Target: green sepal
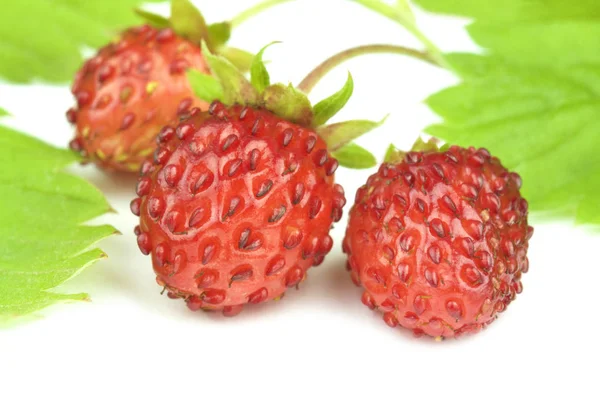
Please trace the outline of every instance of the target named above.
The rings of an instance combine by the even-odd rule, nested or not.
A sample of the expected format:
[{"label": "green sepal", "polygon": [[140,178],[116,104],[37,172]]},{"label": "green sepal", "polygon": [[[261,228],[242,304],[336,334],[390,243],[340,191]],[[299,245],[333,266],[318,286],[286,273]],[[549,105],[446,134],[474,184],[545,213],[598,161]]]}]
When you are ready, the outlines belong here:
[{"label": "green sepal", "polygon": [[255,55],[249,52],[238,48],[226,46],[219,49],[219,54],[230,62],[243,73],[249,71],[254,56]]},{"label": "green sepal", "polygon": [[135,8],[134,12],[147,23],[156,28],[161,29],[171,27],[171,23],[169,19],[157,14],[139,8]]},{"label": "green sepal", "polygon": [[[419,152],[432,152],[443,151],[439,146],[439,140],[435,138],[432,138],[427,141],[425,141],[419,136],[414,143],[410,151]],[[404,160],[406,152],[399,149],[392,144],[390,144],[387,150],[385,155],[384,162],[389,163],[398,163]]]},{"label": "green sepal", "polygon": [[352,120],[328,125],[317,128],[317,132],[321,138],[323,138],[327,144],[328,148],[332,151],[339,149],[364,134],[367,133],[383,124],[387,118],[387,115],[385,118],[378,122],[367,120]]},{"label": "green sepal", "polygon": [[367,150],[360,146],[354,143],[349,143],[338,150],[333,152],[332,155],[339,163],[343,167],[355,169],[366,169],[371,168],[377,165],[377,161],[375,156]]},{"label": "green sepal", "polygon": [[224,94],[222,85],[217,79],[210,75],[208,75],[197,70],[191,69],[187,71],[187,78],[196,96],[208,102],[211,102],[215,100],[224,101]]},{"label": "green sepal", "polygon": [[11,115],[7,112],[7,111],[0,107],[0,117],[5,116]]},{"label": "green sepal", "polygon": [[419,136],[416,140],[412,147],[411,151],[422,152],[433,152],[441,150],[439,146],[440,142],[437,138],[431,138],[427,141],[425,141]]},{"label": "green sepal", "polygon": [[394,145],[390,144],[387,149],[386,152],[384,159],[384,162],[392,164],[400,162],[404,157],[405,153],[403,152]]},{"label": "green sepal", "polygon": [[281,117],[291,122],[304,126],[310,126],[313,119],[313,113],[311,104],[307,96],[290,84],[286,86],[282,84],[275,84],[266,88],[263,93],[263,101],[266,108]]},{"label": "green sepal", "polygon": [[208,34],[210,39],[210,43],[214,46],[215,49],[218,49],[226,44],[229,40],[231,36],[231,24],[227,21],[208,25]]},{"label": "green sepal", "polygon": [[352,95],[354,87],[354,83],[351,74],[348,72],[347,80],[341,90],[327,98],[317,103],[313,108],[314,115],[313,126],[322,126],[345,106]]},{"label": "green sepal", "polygon": [[213,46],[206,22],[203,16],[197,8],[188,0],[171,0],[171,14],[170,21],[173,28],[177,34],[197,43],[203,41],[207,42],[209,48],[213,48]]},{"label": "green sepal", "polygon": [[271,84],[270,80],[270,76],[266,67],[263,61],[263,55],[265,50],[272,45],[279,42],[272,42],[265,46],[254,56],[250,67],[251,81],[252,85],[256,88],[259,93],[263,93],[264,90]]},{"label": "green sepal", "polygon": [[[202,42],[202,50],[204,57],[208,64],[213,74],[221,84],[223,90],[223,94],[222,98],[224,103],[231,105],[237,103],[251,105],[259,105],[259,94],[253,86],[235,66],[225,58],[213,55],[208,48],[206,42]],[[209,101],[213,101],[214,99],[203,98],[203,100]]]}]

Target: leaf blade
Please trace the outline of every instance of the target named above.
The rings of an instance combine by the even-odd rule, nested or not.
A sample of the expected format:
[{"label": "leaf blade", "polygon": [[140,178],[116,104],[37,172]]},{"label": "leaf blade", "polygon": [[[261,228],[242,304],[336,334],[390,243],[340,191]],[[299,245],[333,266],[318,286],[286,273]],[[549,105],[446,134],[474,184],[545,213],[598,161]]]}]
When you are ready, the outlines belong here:
[{"label": "leaf blade", "polygon": [[101,250],[91,247],[101,239],[116,233],[115,228],[108,226],[85,226],[81,224],[110,210],[110,206],[100,191],[80,178],[64,173],[62,169],[78,159],[72,152],[55,148],[14,130],[0,126],[0,168],[3,172],[0,178],[0,190],[3,194],[0,210],[0,236],[4,239],[0,256],[0,317],[2,321],[34,312],[58,302],[70,300],[84,300],[88,298],[88,294],[64,294],[49,291],[76,275],[89,265],[106,256]]},{"label": "leaf blade", "polygon": [[[8,1],[3,3],[0,15],[0,36],[3,40],[0,44],[0,76],[10,81],[21,83],[26,83],[36,78],[52,82],[64,82],[70,80],[82,62],[81,47],[97,47],[108,43],[118,31],[141,22],[132,9],[142,4],[141,0],[106,0],[102,2],[59,0],[50,1],[44,0]],[[150,0],[150,2],[159,2],[164,0]]]},{"label": "leaf blade", "polygon": [[597,51],[600,46],[600,8],[595,1],[581,0],[569,3],[556,0],[540,2],[521,0],[508,0],[498,9],[474,0],[417,0],[419,4],[430,11],[471,17],[476,20],[467,28],[473,39],[486,50],[484,55],[464,54],[449,54],[447,59],[463,81],[428,98],[427,103],[444,121],[427,128],[427,132],[448,142],[464,146],[485,147],[498,157],[506,167],[519,173],[523,179],[522,192],[529,202],[531,210],[547,216],[572,219],[577,223],[600,224],[600,216],[597,205],[600,194],[600,164],[595,153],[600,145],[600,124],[596,118],[600,113],[600,56]]}]

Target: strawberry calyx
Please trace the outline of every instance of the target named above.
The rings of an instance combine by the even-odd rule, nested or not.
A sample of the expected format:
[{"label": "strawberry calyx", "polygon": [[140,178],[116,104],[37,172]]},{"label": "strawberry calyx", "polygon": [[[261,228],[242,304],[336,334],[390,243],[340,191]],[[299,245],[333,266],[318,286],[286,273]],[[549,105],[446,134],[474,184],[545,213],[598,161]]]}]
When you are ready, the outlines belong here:
[{"label": "strawberry calyx", "polygon": [[381,125],[385,121],[356,120],[327,124],[346,104],[351,96],[354,88],[353,77],[349,74],[344,86],[337,92],[313,105],[308,98],[307,93],[290,84],[271,83],[269,73],[263,61],[263,53],[276,41],[259,50],[250,65],[250,79],[246,78],[243,73],[224,57],[211,53],[207,43],[202,44],[202,53],[212,72],[211,76],[194,71],[188,71],[188,75],[196,95],[203,100],[210,101],[217,100],[227,105],[240,104],[266,109],[286,120],[315,130],[326,142],[329,150],[337,158],[340,151],[340,164],[350,168],[367,168],[376,165],[376,159],[366,150],[354,144],[350,145],[353,140]]},{"label": "strawberry calyx", "polygon": [[[410,151],[408,152],[419,152],[428,153],[442,151],[446,150],[447,145],[440,146],[441,142],[436,138],[430,138],[429,140],[425,141],[419,136],[414,143]],[[385,163],[395,164],[403,161],[408,153],[395,147],[392,143],[391,143],[386,152],[384,160]]]},{"label": "strawberry calyx", "polygon": [[135,9],[136,14],[143,19],[149,24],[159,29],[170,28],[178,35],[198,44],[205,41],[213,51],[219,46],[224,45],[228,40],[231,33],[230,27],[228,23],[220,23],[208,25],[202,13],[188,0],[172,0],[169,19],[142,9]]}]

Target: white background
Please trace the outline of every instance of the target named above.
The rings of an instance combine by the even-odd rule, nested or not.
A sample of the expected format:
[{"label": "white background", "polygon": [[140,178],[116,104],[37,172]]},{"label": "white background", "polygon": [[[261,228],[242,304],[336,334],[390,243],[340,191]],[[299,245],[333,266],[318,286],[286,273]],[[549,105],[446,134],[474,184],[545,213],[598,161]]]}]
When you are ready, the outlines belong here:
[{"label": "white background", "polygon": [[[351,283],[339,245],[345,229],[345,218],[334,230],[335,247],[322,266],[312,270],[299,291],[291,290],[282,301],[247,308],[234,319],[188,311],[183,302],[169,300],[155,283],[150,260],[138,251],[132,231],[137,219],[128,213],[135,180],[108,176],[91,167],[72,169],[99,186],[119,213],[101,218],[125,233],[100,243],[110,258],[96,264],[64,286],[63,291],[90,292],[93,302],[55,306],[42,312],[40,319],[0,332],[0,399],[126,399],[182,398],[191,399],[308,399],[334,398],[389,399],[451,399],[542,398],[546,396],[581,399],[600,399],[597,383],[599,358],[598,285],[600,278],[597,235],[567,223],[547,224],[534,220],[536,230],[530,248],[530,271],[524,278],[524,292],[492,326],[476,336],[439,343],[385,325],[380,316],[360,303],[360,290]],[[281,6],[241,26],[233,35],[232,44],[254,51],[275,39],[285,42],[268,50],[273,80],[299,82],[310,69],[331,54],[351,46],[381,42],[419,46],[401,27],[346,0],[304,0]],[[391,111],[392,115],[385,126],[360,142],[381,157],[390,141],[406,149],[423,128],[437,119],[422,102],[426,96],[456,81],[449,73],[406,57],[377,55],[353,61],[336,70],[313,92],[315,101],[342,87],[348,68],[356,80],[355,96],[338,118],[380,118]],[[65,146],[72,134],[63,113],[73,102],[66,86],[0,84],[0,104],[15,116],[4,121],[59,146]],[[462,28],[464,21],[417,13],[421,28],[445,50],[476,49]],[[199,1],[209,21],[225,19],[254,3],[249,0]],[[356,189],[372,171],[339,170],[337,177],[352,201]]]}]

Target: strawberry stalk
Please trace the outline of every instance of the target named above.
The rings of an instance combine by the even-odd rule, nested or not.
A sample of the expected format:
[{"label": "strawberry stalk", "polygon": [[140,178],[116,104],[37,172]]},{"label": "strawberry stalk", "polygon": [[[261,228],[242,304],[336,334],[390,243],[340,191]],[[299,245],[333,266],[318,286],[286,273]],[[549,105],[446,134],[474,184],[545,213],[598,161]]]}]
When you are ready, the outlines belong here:
[{"label": "strawberry stalk", "polygon": [[357,3],[376,13],[381,15],[397,23],[403,27],[424,45],[426,55],[438,65],[447,69],[450,68],[441,51],[418,27],[413,13],[407,0],[398,0],[396,5],[391,5],[381,0],[353,0]]},{"label": "strawberry stalk", "polygon": [[302,82],[296,87],[308,94],[320,80],[333,69],[342,63],[354,58],[365,55],[374,54],[395,54],[409,56],[429,63],[437,66],[441,66],[436,59],[431,57],[429,53],[402,46],[383,44],[373,44],[360,46],[348,49],[334,55],[323,62],[304,78]]}]

